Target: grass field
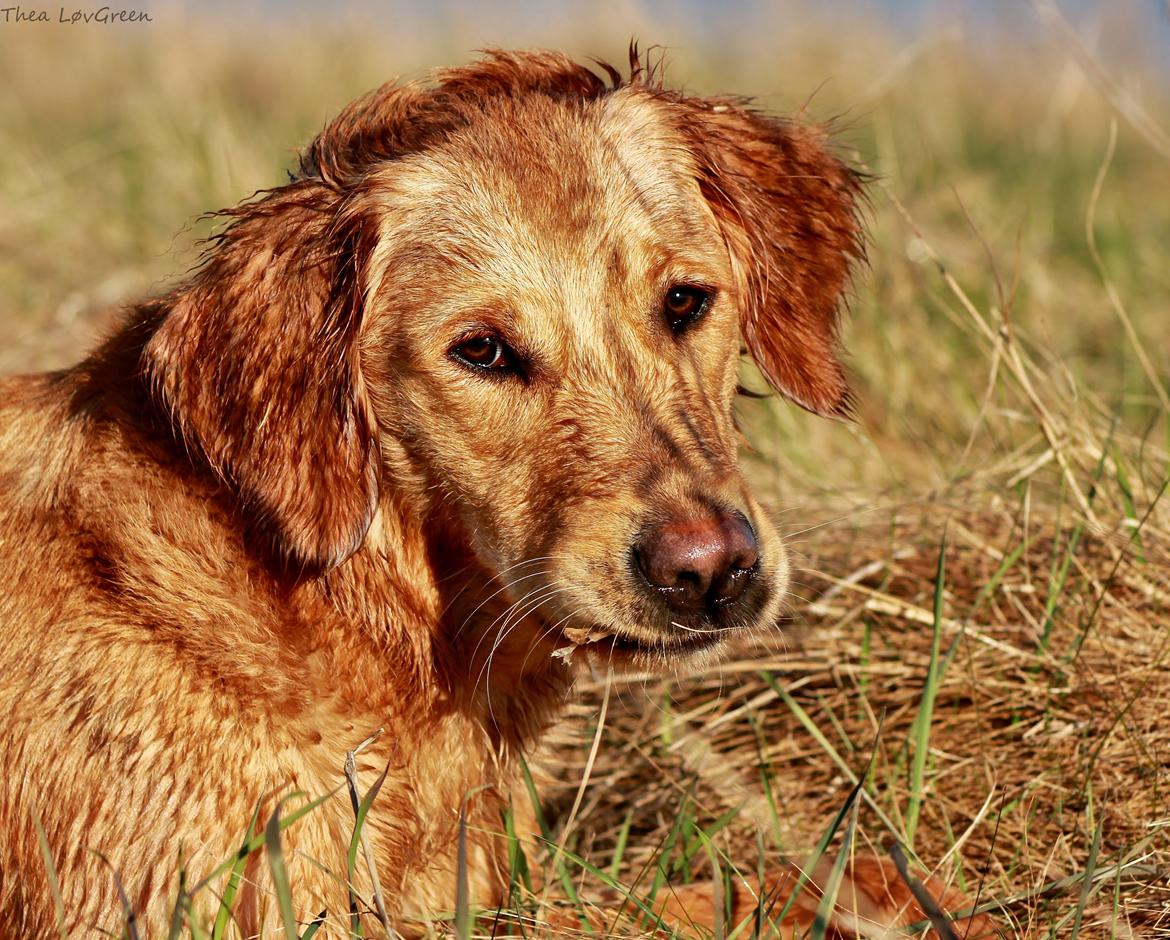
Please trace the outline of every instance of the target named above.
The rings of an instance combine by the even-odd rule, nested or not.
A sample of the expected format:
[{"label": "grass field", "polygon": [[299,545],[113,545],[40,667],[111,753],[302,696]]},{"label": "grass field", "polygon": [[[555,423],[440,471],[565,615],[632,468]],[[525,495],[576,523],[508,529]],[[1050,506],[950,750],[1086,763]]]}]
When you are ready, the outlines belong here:
[{"label": "grass field", "polygon": [[[808,857],[861,777],[854,843],[880,852],[893,841],[1000,912],[1006,937],[1170,937],[1170,216],[1170,74],[1141,53],[1142,21],[1105,20],[1100,55],[1069,37],[1040,1],[1003,27],[940,25],[911,39],[859,14],[846,27],[797,4],[780,5],[735,30],[677,14],[657,23],[646,7],[612,3],[544,19],[466,12],[452,19],[403,11],[368,29],[358,15],[313,22],[293,15],[157,12],[153,23],[101,31],[31,25],[0,29],[0,372],[68,364],[93,341],[119,301],[149,292],[188,269],[207,225],[196,217],[279,182],[294,153],[344,101],[390,77],[465,59],[476,46],[540,44],[621,61],[629,36],[668,45],[668,76],[694,90],[754,92],[767,107],[840,120],[842,150],[873,173],[869,270],[855,283],[847,336],[860,415],[854,424],[822,422],[774,399],[743,402],[744,462],[785,523],[801,567],[787,622],[711,673],[613,684],[599,731],[603,684],[588,682],[551,749],[563,779],[544,796],[553,841],[580,793],[580,809],[550,877],[586,899],[609,879],[645,895],[669,878],[708,877],[714,864],[754,871],[761,856]],[[530,866],[549,866],[555,853],[530,852]],[[602,742],[587,779],[583,777],[595,736]],[[491,932],[494,911],[467,930]]]}]

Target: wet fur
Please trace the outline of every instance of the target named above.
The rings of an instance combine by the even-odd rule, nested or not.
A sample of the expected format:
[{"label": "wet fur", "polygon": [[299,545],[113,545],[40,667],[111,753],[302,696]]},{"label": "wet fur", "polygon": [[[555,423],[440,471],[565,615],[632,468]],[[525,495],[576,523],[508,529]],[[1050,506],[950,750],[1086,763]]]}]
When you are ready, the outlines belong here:
[{"label": "wet fur", "polygon": [[[732,409],[741,343],[780,392],[820,414],[842,414],[849,400],[835,352],[840,297],[860,245],[858,176],[830,152],[821,128],[764,116],[739,99],[697,98],[668,90],[635,59],[629,79],[605,78],[554,53],[494,54],[425,85],[386,86],[347,107],[306,150],[291,181],[232,209],[198,270],[164,296],[129,310],[122,328],[82,363],[62,372],[0,380],[0,756],[0,936],[50,936],[56,923],[33,820],[39,815],[61,883],[70,930],[118,923],[117,872],[142,926],[163,934],[181,860],[192,883],[235,852],[259,798],[264,817],[293,789],[319,795],[338,787],[343,754],[379,726],[387,731],[359,760],[365,784],[390,767],[368,823],[391,915],[402,930],[454,902],[458,812],[467,806],[471,888],[478,903],[494,905],[507,881],[499,812],[512,801],[525,812],[518,762],[560,712],[581,660],[645,667],[687,655],[630,579],[628,544],[653,520],[729,507],[747,514],[761,543],[760,594],[729,628],[772,624],[787,583],[783,545],[738,474]],[[343,882],[305,859],[342,873],[353,818],[341,793],[285,833],[295,899],[304,920],[328,908],[330,929],[342,931],[348,905]],[[523,381],[498,381],[460,371],[445,352],[469,322],[507,333],[532,359]],[[680,341],[655,320],[664,284],[685,275],[719,291],[704,324]],[[260,854],[251,857],[236,916],[247,936],[275,920]],[[622,633],[641,645],[630,655],[593,643],[569,664],[551,654],[575,631]],[[216,901],[204,890],[194,905],[205,917]]]}]

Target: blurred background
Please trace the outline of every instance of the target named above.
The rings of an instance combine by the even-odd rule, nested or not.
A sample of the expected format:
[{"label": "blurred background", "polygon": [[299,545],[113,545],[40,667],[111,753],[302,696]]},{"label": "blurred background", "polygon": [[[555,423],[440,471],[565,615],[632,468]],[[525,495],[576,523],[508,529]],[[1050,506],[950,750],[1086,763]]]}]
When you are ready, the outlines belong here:
[{"label": "blurred background", "polygon": [[[867,484],[948,479],[973,467],[970,433],[986,397],[989,375],[976,333],[937,274],[936,252],[978,306],[995,305],[1026,331],[1046,369],[1058,360],[1103,407],[1139,422],[1153,390],[1102,281],[1116,289],[1155,370],[1166,373],[1168,265],[1163,264],[1169,217],[1166,115],[1170,96],[1170,13],[1155,0],[1114,3],[984,0],[961,2],[636,2],[345,4],[328,8],[309,3],[142,5],[151,22],[60,24],[58,7],[43,7],[53,22],[0,21],[0,313],[6,334],[0,370],[40,369],[66,364],[90,343],[112,304],[159,288],[194,262],[193,245],[212,225],[198,217],[281,181],[296,152],[344,102],[388,79],[424,79],[429,68],[466,61],[481,47],[549,46],[622,64],[631,38],[665,57],[668,80],[693,91],[750,93],[762,107],[837,121],[841,152],[873,173],[870,270],[857,279],[848,338],[864,422],[852,430],[781,412],[782,434],[808,443],[809,465],[790,452],[787,462],[817,482],[826,460]],[[911,457],[889,473],[880,454],[852,448],[858,430]],[[986,422],[976,442],[1009,453],[1016,439],[990,441]],[[1097,261],[1085,229],[1091,203]]]},{"label": "blurred background", "polygon": [[[1170,514],[1165,497],[1170,462],[1170,5],[1152,0],[712,2],[520,2],[161,4],[140,0],[148,23],[58,22],[100,6],[19,6],[0,15],[0,373],[57,368],[76,360],[113,321],[120,303],[159,291],[190,269],[215,221],[200,216],[281,182],[298,149],[349,99],[391,78],[425,79],[429,68],[468,61],[481,47],[550,47],[623,65],[631,38],[665,59],[667,83],[694,91],[750,94],[765,108],[835,123],[841,154],[870,173],[869,264],[852,287],[846,338],[859,411],[855,423],[818,421],[775,399],[743,402],[744,460],[788,528],[801,572],[782,640],[755,640],[729,668],[624,689],[606,730],[614,763],[602,767],[575,849],[620,873],[654,858],[673,819],[716,828],[727,855],[751,866],[764,832],[769,849],[799,854],[816,840],[851,780],[865,777],[870,843],[896,839],[1002,909],[1007,931],[1024,936],[1151,936],[1170,927],[1170,743],[1163,718],[1170,709]],[[598,691],[587,684],[559,757],[572,791],[597,714]],[[669,865],[698,872],[706,855],[674,839]]]}]

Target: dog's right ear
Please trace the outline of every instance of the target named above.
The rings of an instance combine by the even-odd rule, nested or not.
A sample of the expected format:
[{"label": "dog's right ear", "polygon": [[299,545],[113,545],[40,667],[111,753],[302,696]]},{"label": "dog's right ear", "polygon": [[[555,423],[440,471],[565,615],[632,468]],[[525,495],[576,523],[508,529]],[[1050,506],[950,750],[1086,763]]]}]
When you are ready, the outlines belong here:
[{"label": "dog's right ear", "polygon": [[377,506],[379,466],[376,426],[363,387],[357,340],[362,324],[366,266],[377,237],[377,221],[345,209],[341,195],[318,180],[304,178],[231,211],[234,221],[218,236],[199,272],[165,301],[162,318],[144,347],[142,365],[151,388],[185,447],[234,489],[246,510],[291,567],[321,571],[337,565],[360,546]]}]

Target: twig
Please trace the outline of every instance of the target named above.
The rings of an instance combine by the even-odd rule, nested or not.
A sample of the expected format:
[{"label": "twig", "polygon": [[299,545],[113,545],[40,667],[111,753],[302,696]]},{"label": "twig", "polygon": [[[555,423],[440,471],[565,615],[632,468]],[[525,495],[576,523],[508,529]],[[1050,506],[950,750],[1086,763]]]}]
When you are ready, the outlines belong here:
[{"label": "twig", "polygon": [[[388,937],[397,937],[388,916],[371,846],[364,826],[360,835],[363,852],[371,878],[375,906],[380,921]],[[375,742],[381,735],[384,729],[380,728],[347,753],[344,767],[344,771],[356,820],[359,812],[361,801],[358,789],[356,766],[356,755]]]},{"label": "twig", "polygon": [[1133,96],[1119,85],[1085,46],[1053,0],[1032,0],[1032,5],[1039,17],[1049,25],[1056,28],[1083,72],[1094,84],[1112,107],[1142,138],[1164,157],[1170,158],[1170,138],[1150,116]]},{"label": "twig", "polygon": [[1085,226],[1087,244],[1111,305],[1121,323],[1138,361],[1164,410],[1170,413],[1170,396],[1164,386],[1128,313],[1116,286],[1110,277],[1098,248],[1095,229],[1096,211],[1103,188],[1105,179],[1115,153],[1117,140],[1117,120],[1111,120],[1109,138],[1105,155],[1097,172],[1086,213]]},{"label": "twig", "polygon": [[592,772],[600,746],[602,736],[605,726],[612,684],[613,670],[611,666],[607,669],[602,700],[599,713],[597,727],[574,802],[557,842],[552,864],[554,869],[559,862],[570,834],[575,824]]}]

